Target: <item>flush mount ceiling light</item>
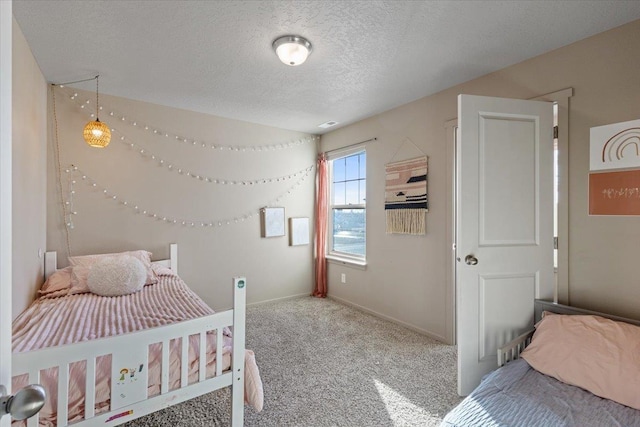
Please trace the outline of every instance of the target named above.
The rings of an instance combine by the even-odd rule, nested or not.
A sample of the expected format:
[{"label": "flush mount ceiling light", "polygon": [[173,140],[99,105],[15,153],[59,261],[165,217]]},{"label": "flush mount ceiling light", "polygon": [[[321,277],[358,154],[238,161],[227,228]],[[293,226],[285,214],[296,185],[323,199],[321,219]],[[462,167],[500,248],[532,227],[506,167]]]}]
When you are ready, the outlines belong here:
[{"label": "flush mount ceiling light", "polygon": [[273,41],[272,46],[279,59],[285,64],[291,66],[296,66],[305,62],[312,50],[312,44],[306,39],[300,36],[292,35],[287,35],[278,38]]}]

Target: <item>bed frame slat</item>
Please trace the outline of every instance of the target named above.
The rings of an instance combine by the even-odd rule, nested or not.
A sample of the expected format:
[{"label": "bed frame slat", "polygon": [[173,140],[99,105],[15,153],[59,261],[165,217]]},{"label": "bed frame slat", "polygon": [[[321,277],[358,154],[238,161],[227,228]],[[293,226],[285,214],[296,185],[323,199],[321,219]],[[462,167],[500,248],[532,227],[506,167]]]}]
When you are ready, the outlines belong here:
[{"label": "bed frame slat", "polygon": [[[40,371],[31,369],[28,373],[28,384],[40,384]],[[36,413],[35,415],[27,419],[27,427],[38,427],[39,423],[39,413]]]},{"label": "bed frame slat", "polygon": [[202,381],[206,379],[206,361],[207,339],[207,335],[204,331],[199,334],[199,381]]},{"label": "bed frame slat", "polygon": [[187,334],[186,336],[182,336],[181,341],[181,387],[184,387],[188,385],[188,378],[189,356],[189,337]]},{"label": "bed frame slat", "polygon": [[163,394],[168,392],[169,386],[168,388],[169,378],[169,357],[170,341],[166,340],[162,342],[162,348],[161,371],[162,371],[161,378],[161,393]]},{"label": "bed frame slat", "polygon": [[85,405],[85,419],[92,418],[95,414],[95,381],[96,359],[93,357],[87,359],[86,364],[86,382]]},{"label": "bed frame slat", "polygon": [[244,423],[244,376],[245,343],[246,299],[246,278],[242,277],[233,278],[234,292],[233,333],[232,367],[233,371],[232,396],[232,426],[242,426]]},{"label": "bed frame slat", "polygon": [[[69,363],[64,363],[58,366],[58,396],[63,396],[68,397],[69,385]],[[58,399],[57,416],[57,424],[59,425],[66,426],[68,422],[68,398]]]},{"label": "bed frame slat", "polygon": [[45,252],[45,258],[44,256],[45,263],[44,268],[45,270],[44,277],[45,281],[51,274],[56,271],[57,267],[57,252],[53,251],[54,252]]},{"label": "bed frame slat", "polygon": [[177,275],[178,273],[178,261],[177,244],[173,243],[175,244],[170,244],[170,269],[176,273]]},{"label": "bed frame slat", "polygon": [[509,362],[518,359],[522,351],[530,344],[534,331],[535,330],[530,330],[515,338],[497,349],[497,358],[498,368]]},{"label": "bed frame slat", "polygon": [[222,369],[222,362],[218,356],[218,355],[222,354],[223,340],[223,332],[222,328],[217,330],[216,351],[216,376],[217,376],[221,375]]}]

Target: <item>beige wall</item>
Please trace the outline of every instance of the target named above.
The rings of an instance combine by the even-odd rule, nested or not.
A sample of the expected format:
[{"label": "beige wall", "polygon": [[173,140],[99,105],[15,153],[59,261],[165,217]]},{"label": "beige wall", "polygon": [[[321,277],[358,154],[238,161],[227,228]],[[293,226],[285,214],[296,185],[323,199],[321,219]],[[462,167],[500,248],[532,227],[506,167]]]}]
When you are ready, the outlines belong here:
[{"label": "beige wall", "polygon": [[[640,285],[636,268],[638,243],[640,239],[640,219],[636,217],[589,217],[587,209],[588,197],[589,129],[594,126],[640,118],[640,86],[638,76],[640,64],[640,20],[631,23],[435,94],[322,136],[322,150],[329,150],[376,136],[379,140],[367,145],[368,164],[367,259],[369,265],[365,271],[334,264],[329,265],[329,295],[408,325],[437,337],[449,340],[453,337],[447,282],[447,263],[450,252],[448,245],[448,204],[452,191],[448,178],[451,172],[445,122],[456,117],[458,93],[527,99],[570,87],[574,89],[569,110],[569,193],[559,195],[569,200],[569,303],[575,305],[640,319]],[[384,164],[392,160],[394,153],[407,137],[429,156],[427,236],[422,237],[386,235],[384,223]],[[420,154],[406,143],[396,159]],[[347,284],[340,284],[340,273],[347,273]]]},{"label": "beige wall", "polygon": [[[456,96],[461,93],[520,98],[529,98],[569,87],[574,89],[569,112],[569,193],[560,195],[569,199],[569,297],[572,304],[638,318],[640,291],[635,272],[635,254],[640,233],[639,218],[589,217],[587,213],[587,188],[589,127],[639,118],[640,91],[636,71],[640,69],[640,20],[430,96],[322,136],[322,149],[326,151],[376,136],[378,141],[368,144],[368,266],[365,271],[334,264],[329,267],[329,295],[445,340],[453,336],[447,285],[448,238],[449,162],[444,123],[456,116]],[[306,293],[311,289],[311,246],[288,247],[286,238],[260,239],[257,208],[273,200],[288,184],[246,188],[199,183],[163,169],[133,153],[115,139],[107,150],[89,149],[81,139],[80,130],[88,117],[60,95],[57,102],[62,165],[76,164],[112,192],[167,215],[206,219],[230,218],[253,211],[253,219],[213,230],[170,226],[135,214],[81,185],[76,186],[74,229],[70,233],[72,254],[147,248],[160,256],[166,256],[168,242],[180,243],[181,275],[215,309],[231,306],[231,292],[226,292],[231,276],[245,273],[249,279],[249,303]],[[315,148],[311,144],[291,149],[257,153],[209,152],[158,140],[145,133],[118,123],[126,137],[180,165],[222,178],[258,178],[287,174],[301,169],[314,162]],[[104,107],[192,138],[232,145],[259,145],[296,139],[302,134],[119,98],[102,96]],[[429,210],[426,237],[388,235],[384,234],[384,163],[418,155],[421,151],[429,155]],[[58,250],[63,264],[67,253],[53,150],[49,150],[47,204],[47,250]],[[313,216],[313,179],[309,178],[280,203],[289,216]],[[21,173],[14,173],[19,186],[37,175],[38,153],[30,153]],[[14,291],[14,302],[20,305],[33,295],[34,288],[29,284]],[[38,247],[35,242],[25,246],[25,263],[31,262]],[[27,283],[37,282],[36,266],[27,268]],[[340,284],[340,273],[347,273],[347,284]],[[420,148],[407,144],[399,147],[407,137]],[[15,49],[23,53],[29,49],[25,44]],[[101,119],[114,123],[104,112]],[[22,127],[26,120],[14,119]],[[24,220],[30,226],[38,221]]]},{"label": "beige wall", "polygon": [[43,260],[39,255],[39,250],[44,250],[46,246],[46,167],[47,115],[47,84],[15,19],[13,25],[13,73],[12,126],[13,130],[12,169],[12,218],[13,222],[12,257],[13,282],[12,299],[12,314],[14,318],[30,304],[42,282],[43,272]]},{"label": "beige wall", "polygon": [[[179,244],[179,272],[189,286],[216,310],[232,306],[231,277],[245,274],[248,280],[248,303],[311,293],[312,287],[312,245],[289,247],[287,237],[261,238],[258,211],[265,205],[285,206],[285,217],[313,217],[315,167],[301,185],[287,192],[300,178],[263,185],[224,185],[209,183],[177,174],[176,169],[221,179],[248,180],[288,175],[315,164],[317,149],[315,142],[278,150],[262,151],[222,151],[182,142],[143,130],[143,125],[211,144],[255,147],[295,141],[309,135],[101,94],[100,102],[104,109],[99,118],[115,129],[111,144],[105,149],[90,148],[82,139],[82,130],[89,117],[70,97],[69,87],[56,90],[56,105],[61,164],[64,170],[73,163],[89,177],[83,181],[80,174],[72,177],[77,180],[73,202],[74,227],[69,233],[71,253],[76,255],[138,249],[149,249],[156,258],[168,256],[169,244],[174,242]],[[59,250],[59,262],[66,265],[67,245],[54,153],[51,149],[48,172],[48,213],[47,236],[48,250]],[[135,213],[121,204],[125,200],[162,217],[198,220],[195,227],[183,227]],[[95,111],[95,92],[78,91],[78,101],[91,100],[87,110]],[[200,221],[229,219],[231,224],[220,227],[200,227]],[[158,157],[155,161],[120,141],[122,137]],[[119,198],[115,201],[87,184],[91,179]],[[67,199],[70,174],[62,173],[63,198]],[[160,158],[176,166],[173,172],[157,164]],[[234,219],[250,213],[254,217],[236,223]],[[285,196],[279,203],[274,200],[283,192]],[[130,120],[135,120],[140,126],[133,127]]]}]

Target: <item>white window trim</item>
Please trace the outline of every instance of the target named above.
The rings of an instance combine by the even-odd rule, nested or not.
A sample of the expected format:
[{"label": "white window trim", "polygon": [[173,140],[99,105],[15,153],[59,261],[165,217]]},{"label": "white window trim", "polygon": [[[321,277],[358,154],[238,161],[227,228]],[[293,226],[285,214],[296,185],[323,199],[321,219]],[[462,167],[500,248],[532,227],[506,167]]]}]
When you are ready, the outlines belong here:
[{"label": "white window trim", "polygon": [[361,258],[355,259],[349,257],[341,256],[337,256],[333,254],[329,254],[325,256],[329,263],[335,264],[343,266],[348,266],[356,268],[362,270],[366,270],[367,262]]},{"label": "white window trim", "polygon": [[[366,266],[366,247],[367,237],[366,204],[336,205],[332,205],[333,195],[333,160],[356,154],[362,152],[366,152],[365,144],[359,144],[345,148],[333,150],[326,153],[329,163],[328,168],[329,203],[327,203],[328,214],[327,228],[328,226],[327,234],[328,238],[326,259],[330,262],[342,265],[348,265],[364,269]],[[333,219],[332,208],[355,209],[365,209],[365,256],[358,256],[347,253],[330,250],[333,246]]]}]

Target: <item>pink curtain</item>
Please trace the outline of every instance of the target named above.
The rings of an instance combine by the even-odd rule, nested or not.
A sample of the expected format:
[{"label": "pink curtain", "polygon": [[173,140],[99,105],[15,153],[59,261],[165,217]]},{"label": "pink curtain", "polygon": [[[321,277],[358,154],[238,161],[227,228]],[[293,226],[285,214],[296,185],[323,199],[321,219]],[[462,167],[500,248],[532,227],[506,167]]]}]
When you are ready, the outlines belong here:
[{"label": "pink curtain", "polygon": [[317,162],[316,201],[315,224],[316,235],[315,244],[315,253],[316,257],[315,268],[315,286],[312,296],[324,298],[327,294],[327,276],[326,257],[328,206],[327,160],[324,153],[320,153]]}]

